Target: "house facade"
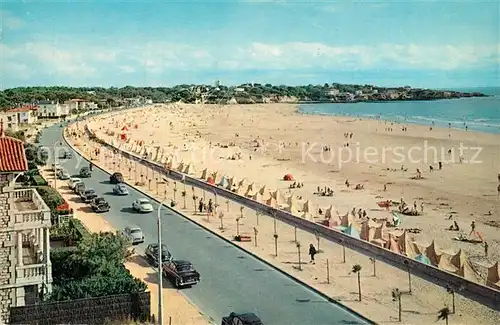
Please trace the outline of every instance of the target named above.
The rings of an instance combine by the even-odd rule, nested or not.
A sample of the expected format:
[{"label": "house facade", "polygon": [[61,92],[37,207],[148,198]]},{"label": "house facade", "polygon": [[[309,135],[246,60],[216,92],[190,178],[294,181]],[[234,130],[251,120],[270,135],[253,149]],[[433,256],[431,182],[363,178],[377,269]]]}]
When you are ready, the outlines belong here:
[{"label": "house facade", "polygon": [[39,107],[38,112],[38,116],[41,118],[59,118],[63,117],[71,115],[70,114],[70,110],[69,105],[65,104],[60,104],[60,103],[56,101],[52,101],[46,100],[48,101],[40,101],[38,104]]},{"label": "house facade", "polygon": [[52,268],[50,258],[50,210],[34,188],[18,189],[15,185],[16,178],[28,169],[23,142],[17,139],[6,137],[3,133],[3,126],[0,126],[0,323],[5,324],[9,322],[9,308],[33,303],[37,301],[40,293],[50,293],[52,289]]},{"label": "house facade", "polygon": [[6,128],[16,131],[23,125],[32,124],[37,122],[37,111],[31,107],[27,106],[23,106],[25,107],[13,108],[1,113],[0,117],[4,122]]},{"label": "house facade", "polygon": [[98,109],[98,105],[96,103],[88,101],[81,99],[73,99],[66,101],[64,104],[68,105],[69,110],[70,114],[72,114],[77,111],[86,110],[94,110]]}]

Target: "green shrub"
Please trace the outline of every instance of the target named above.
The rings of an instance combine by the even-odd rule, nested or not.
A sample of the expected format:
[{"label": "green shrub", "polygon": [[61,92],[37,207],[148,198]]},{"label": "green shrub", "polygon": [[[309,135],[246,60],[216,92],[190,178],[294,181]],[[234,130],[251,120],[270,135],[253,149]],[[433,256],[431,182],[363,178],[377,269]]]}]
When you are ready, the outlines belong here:
[{"label": "green shrub", "polygon": [[58,192],[54,189],[48,186],[39,186],[35,188],[40,195],[51,211],[52,212],[54,212],[58,206],[64,203],[64,200]]},{"label": "green shrub", "polygon": [[[48,184],[46,180],[40,175],[34,175],[30,178],[32,179],[32,184],[36,186],[47,186]],[[41,195],[45,202],[45,198],[40,194],[40,191],[38,191],[40,195]],[[48,206],[47,202],[46,203]]]}]

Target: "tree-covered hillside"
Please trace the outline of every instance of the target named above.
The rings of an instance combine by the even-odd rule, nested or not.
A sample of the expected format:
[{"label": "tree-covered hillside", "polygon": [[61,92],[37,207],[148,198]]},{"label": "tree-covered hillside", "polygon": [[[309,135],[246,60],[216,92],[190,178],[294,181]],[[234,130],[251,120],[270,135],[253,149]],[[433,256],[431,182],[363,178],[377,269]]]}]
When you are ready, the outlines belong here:
[{"label": "tree-covered hillside", "polygon": [[150,99],[156,103],[173,102],[182,101],[186,103],[225,103],[232,100],[241,103],[284,102],[329,102],[362,101],[407,100],[429,100],[434,99],[479,96],[483,94],[476,93],[470,94],[450,91],[421,89],[413,89],[409,87],[387,88],[368,85],[348,85],[335,83],[320,85],[310,85],[296,86],[261,84],[254,83],[229,87],[225,86],[199,85],[179,85],[171,87],[134,87],[128,86],[120,88],[112,87],[108,88],[96,87],[23,87],[8,89],[0,92],[0,108],[8,108],[17,106],[24,103],[32,103],[42,100],[53,100],[61,102],[77,98],[95,102],[102,107],[118,106],[127,103],[126,99],[140,97]]}]

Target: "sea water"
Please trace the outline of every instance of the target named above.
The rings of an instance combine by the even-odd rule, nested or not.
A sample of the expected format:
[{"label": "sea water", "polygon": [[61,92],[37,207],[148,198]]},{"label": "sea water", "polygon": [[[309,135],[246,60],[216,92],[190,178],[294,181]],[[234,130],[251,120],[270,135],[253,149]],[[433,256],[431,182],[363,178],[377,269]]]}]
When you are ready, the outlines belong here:
[{"label": "sea water", "polygon": [[474,88],[470,89],[455,89],[459,91],[470,92],[478,91],[491,96],[490,97],[465,98],[445,100],[421,101],[404,101],[361,103],[300,104],[300,112],[306,114],[332,115],[379,119],[403,123],[415,124],[444,127],[449,127],[463,129],[467,126],[469,130],[490,133],[500,133],[500,88]]}]

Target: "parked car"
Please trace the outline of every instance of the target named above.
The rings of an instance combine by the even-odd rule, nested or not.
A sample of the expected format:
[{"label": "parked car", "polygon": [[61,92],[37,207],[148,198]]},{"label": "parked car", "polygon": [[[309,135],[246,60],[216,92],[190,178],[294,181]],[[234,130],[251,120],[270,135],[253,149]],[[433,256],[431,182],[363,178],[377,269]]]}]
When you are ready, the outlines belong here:
[{"label": "parked car", "polygon": [[200,275],[194,268],[191,262],[183,260],[176,260],[172,259],[163,263],[162,270],[163,268],[163,275],[173,284],[178,288],[189,286],[196,284],[200,281]]},{"label": "parked car", "polygon": [[69,188],[73,190],[75,186],[76,183],[80,183],[81,181],[81,179],[79,178],[71,178],[68,180],[68,184]]},{"label": "parked car", "polygon": [[82,194],[86,187],[84,183],[85,182],[79,182],[75,184],[74,189],[75,194],[79,195],[80,196],[81,196],[81,192]]},{"label": "parked car", "polygon": [[260,318],[253,313],[238,313],[232,312],[229,316],[225,317],[222,318],[222,322],[221,325],[264,325]]},{"label": "parked car", "polygon": [[142,199],[138,199],[132,203],[132,208],[136,211],[143,213],[148,213],[153,211],[153,207],[149,200],[144,198],[140,198]]},{"label": "parked car", "polygon": [[119,195],[124,196],[129,194],[127,187],[123,184],[119,183],[121,184],[116,184],[113,188],[113,192],[115,195]]},{"label": "parked car", "polygon": [[[158,261],[159,245],[155,243],[148,245],[145,251],[145,254],[148,261],[150,263],[154,266],[158,266]],[[168,249],[166,245],[162,245],[162,261],[164,262],[168,261],[172,259],[172,256]]]},{"label": "parked car", "polygon": [[70,179],[70,175],[69,174],[66,170],[62,169],[60,171],[59,169],[56,173],[57,178],[58,178],[62,180],[66,180]]},{"label": "parked car", "polygon": [[91,203],[91,207],[93,211],[98,213],[109,212],[110,208],[110,207],[109,203],[103,198],[101,197],[97,197],[93,199]]},{"label": "parked car", "polygon": [[129,239],[132,245],[137,245],[144,242],[144,236],[142,231],[140,227],[136,226],[128,226],[122,231],[122,235]]},{"label": "parked car", "polygon": [[88,203],[92,202],[92,200],[98,196],[94,189],[86,189],[82,192],[81,196],[82,200],[86,203]]},{"label": "parked car", "polygon": [[68,151],[66,151],[62,153],[59,157],[59,159],[71,159],[73,157],[72,152]]},{"label": "parked car", "polygon": [[62,169],[62,166],[61,165],[57,163],[53,163],[52,166],[52,171],[57,172],[57,171]]},{"label": "parked car", "polygon": [[87,178],[91,177],[91,172],[89,168],[87,167],[83,167],[80,169],[79,176],[82,178]]},{"label": "parked car", "polygon": [[110,183],[112,184],[116,184],[123,183],[124,181],[124,179],[122,173],[116,172],[110,176]]}]

